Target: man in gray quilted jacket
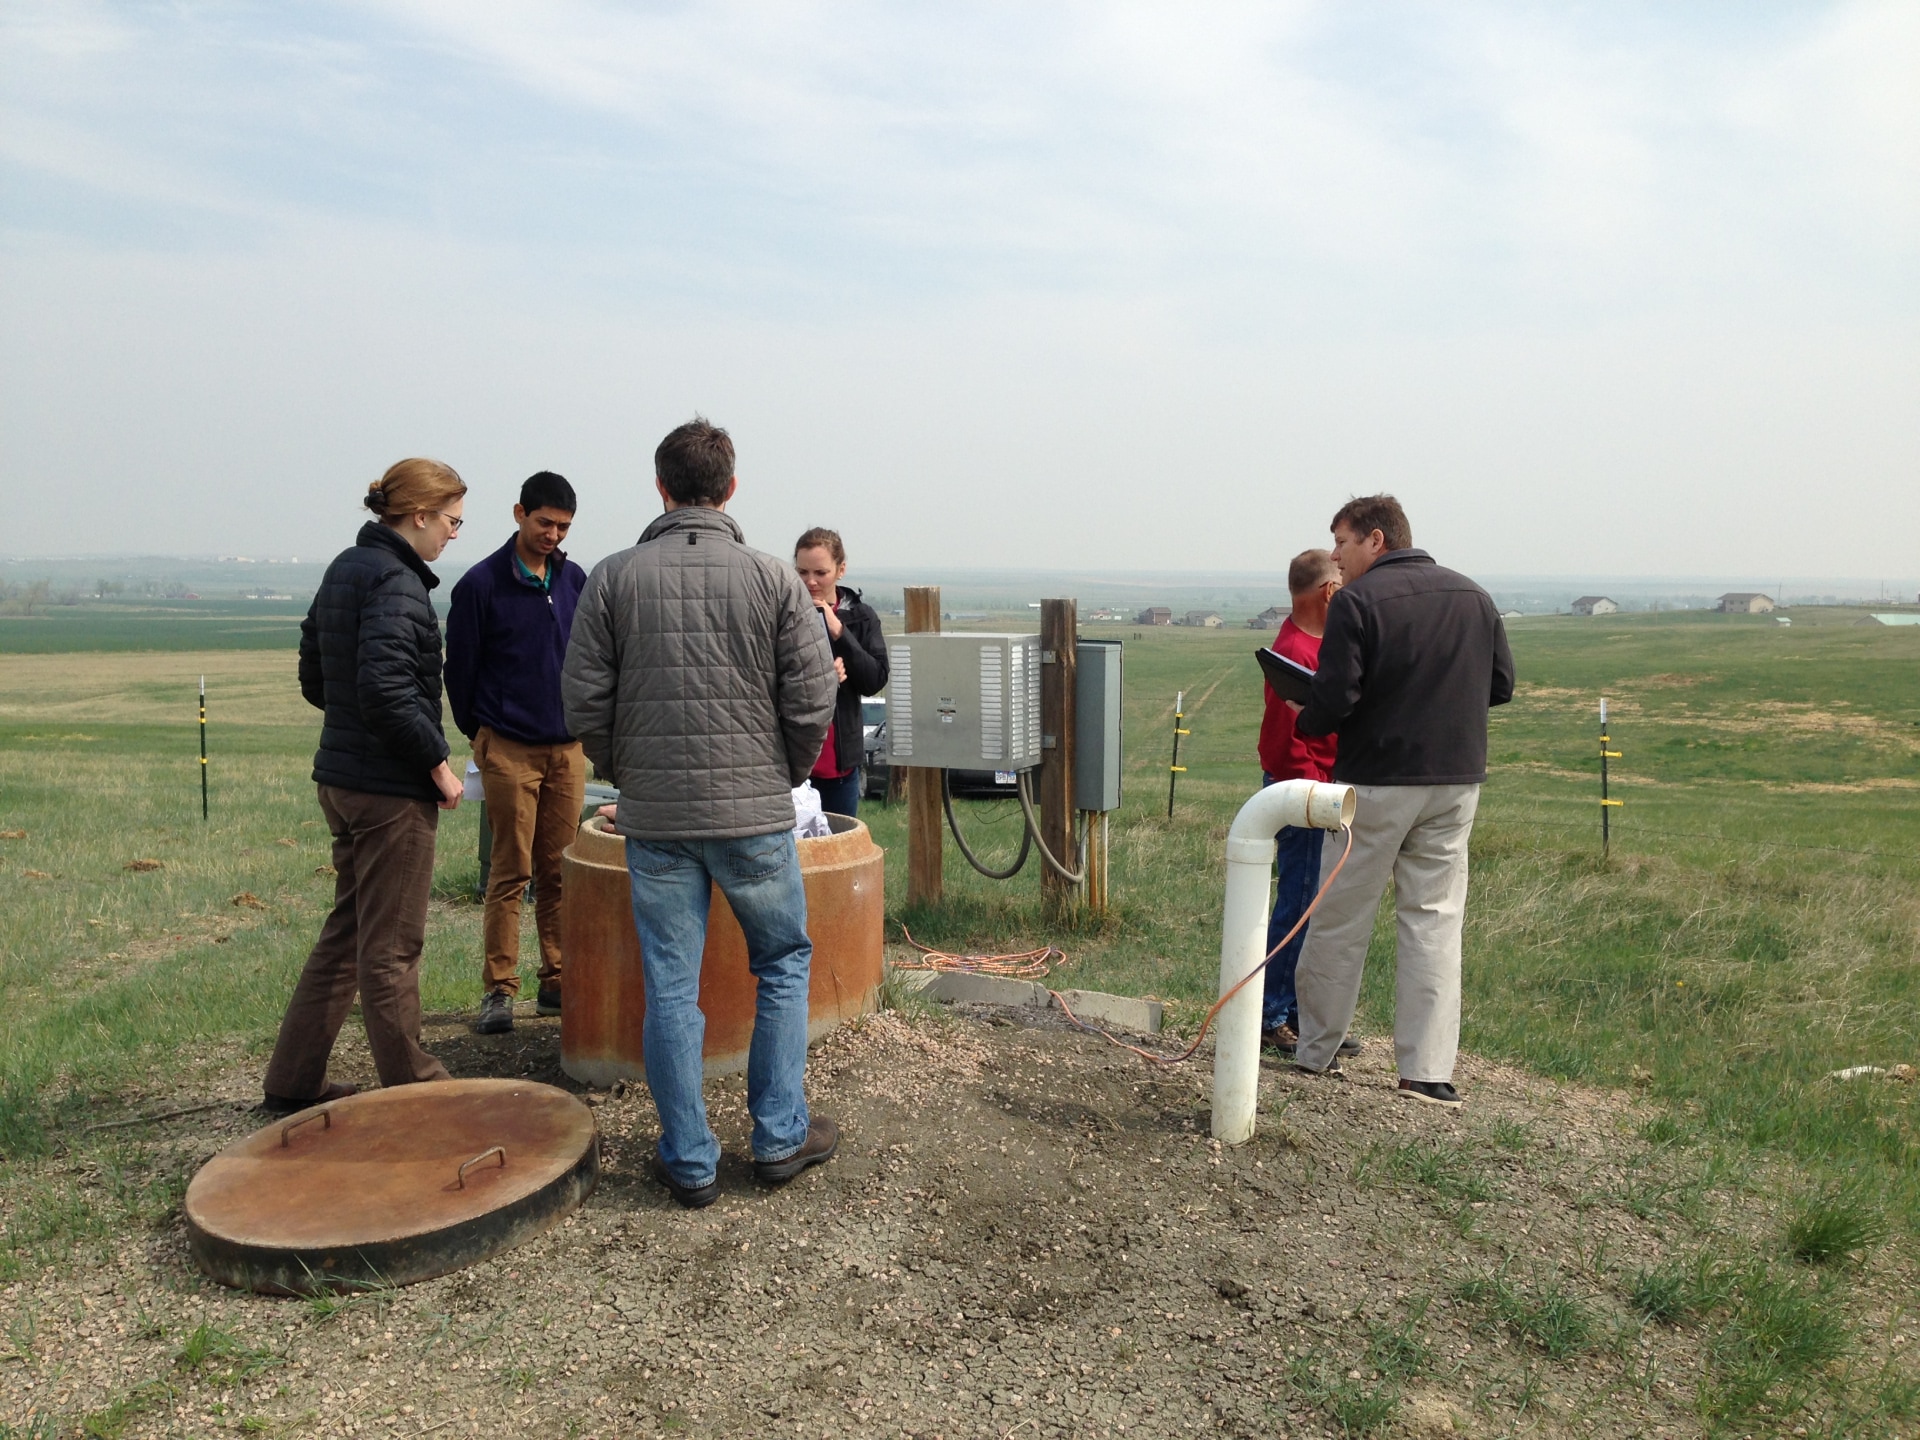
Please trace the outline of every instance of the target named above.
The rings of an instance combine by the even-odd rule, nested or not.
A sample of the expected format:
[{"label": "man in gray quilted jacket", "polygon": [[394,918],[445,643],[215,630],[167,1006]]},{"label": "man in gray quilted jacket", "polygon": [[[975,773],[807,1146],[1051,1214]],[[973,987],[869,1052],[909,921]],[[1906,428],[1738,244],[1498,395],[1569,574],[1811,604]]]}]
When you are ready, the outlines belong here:
[{"label": "man in gray quilted jacket", "polygon": [[655,451],[656,486],[666,509],[633,546],[598,563],[581,594],[561,678],[567,724],[591,761],[620,791],[615,827],[624,835],[647,1002],[642,1035],[647,1079],[662,1126],[654,1172],[683,1207],[703,1207],[718,1197],[719,1144],[707,1122],[702,1087],[705,1019],[696,1002],[712,884],[718,884],[742,927],[758,992],[747,1079],[755,1174],[765,1182],[781,1183],[835,1154],[839,1129],[830,1119],[809,1115],[804,1092],[811,947],[795,840],[792,789],[805,780],[819,754],[833,711],[836,686],[831,650],[818,614],[791,565],[745,546],[739,525],[723,512],[738,487],[728,432],[698,418],[673,430]]}]

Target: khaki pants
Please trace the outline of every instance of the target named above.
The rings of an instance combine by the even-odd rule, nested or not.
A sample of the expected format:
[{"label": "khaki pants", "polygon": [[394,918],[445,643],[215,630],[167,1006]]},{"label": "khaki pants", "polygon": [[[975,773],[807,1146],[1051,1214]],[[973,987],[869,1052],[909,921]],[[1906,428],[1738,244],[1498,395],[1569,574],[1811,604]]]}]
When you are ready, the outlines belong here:
[{"label": "khaki pants", "polygon": [[446,1069],[420,1046],[421,1008],[418,979],[433,873],[438,810],[432,802],[319,786],[318,799],[333,837],[332,858],[337,875],[335,904],[304,967],[286,1011],[263,1087],[269,1095],[306,1100],[323,1092],[331,1049],[357,992],[377,1074],[383,1087],[449,1078]]},{"label": "khaki pants", "polygon": [[560,983],[562,968],[560,928],[562,886],[561,855],[578,830],[586,782],[586,762],[579,742],[535,746],[515,741],[482,727],[473,739],[473,757],[480,770],[492,838],[490,868],[485,894],[483,988],[518,995],[521,900],[530,879],[535,885],[536,923],[540,949],[539,983],[544,986]]},{"label": "khaki pants", "polygon": [[[1353,848],[1344,870],[1313,918],[1295,977],[1301,1018],[1296,1062],[1315,1071],[1326,1068],[1353,1021],[1377,909],[1389,877],[1395,885],[1397,915],[1395,1045],[1400,1076],[1422,1082],[1451,1082],[1458,1047],[1461,973],[1461,939],[1468,880],[1468,844],[1479,796],[1479,785],[1358,786]],[[1345,851],[1343,838],[1331,835],[1323,848],[1321,884]]]}]

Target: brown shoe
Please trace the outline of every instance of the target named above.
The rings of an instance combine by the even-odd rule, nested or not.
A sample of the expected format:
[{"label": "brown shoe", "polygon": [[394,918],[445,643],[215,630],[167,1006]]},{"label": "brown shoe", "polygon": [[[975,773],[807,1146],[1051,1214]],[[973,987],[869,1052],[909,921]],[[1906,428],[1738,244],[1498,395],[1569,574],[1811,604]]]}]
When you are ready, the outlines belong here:
[{"label": "brown shoe", "polygon": [[754,1160],[755,1177],[764,1182],[777,1184],[787,1182],[811,1166],[827,1162],[836,1154],[840,1136],[837,1124],[830,1119],[817,1116],[811,1118],[807,1138],[798,1151],[778,1161]]},{"label": "brown shoe", "polygon": [[357,1093],[357,1085],[345,1082],[335,1082],[327,1085],[320,1095],[311,1099],[299,1099],[266,1093],[260,1108],[270,1114],[284,1115],[333,1102]]}]

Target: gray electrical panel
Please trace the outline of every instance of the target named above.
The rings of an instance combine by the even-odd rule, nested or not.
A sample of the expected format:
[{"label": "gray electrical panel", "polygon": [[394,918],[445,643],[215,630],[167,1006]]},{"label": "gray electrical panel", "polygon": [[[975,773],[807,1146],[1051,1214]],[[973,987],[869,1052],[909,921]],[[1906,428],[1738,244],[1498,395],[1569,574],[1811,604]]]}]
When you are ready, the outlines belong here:
[{"label": "gray electrical panel", "polygon": [[1076,649],[1074,805],[1077,810],[1108,812],[1120,807],[1122,733],[1122,644],[1117,641],[1079,640]]},{"label": "gray electrical panel", "polygon": [[887,739],[889,765],[947,769],[1022,770],[1038,765],[1041,758],[1041,675],[1039,637],[1035,634],[907,634],[888,638],[890,670]]}]

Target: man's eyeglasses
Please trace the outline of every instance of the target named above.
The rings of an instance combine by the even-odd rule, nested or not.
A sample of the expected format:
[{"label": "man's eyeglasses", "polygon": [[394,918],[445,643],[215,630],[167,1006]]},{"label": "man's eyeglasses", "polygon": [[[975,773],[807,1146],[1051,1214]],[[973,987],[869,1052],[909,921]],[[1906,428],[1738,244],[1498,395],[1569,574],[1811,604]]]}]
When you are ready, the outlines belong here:
[{"label": "man's eyeglasses", "polygon": [[457,534],[464,523],[464,518],[444,511],[435,511],[435,513],[449,520],[452,531]]}]

